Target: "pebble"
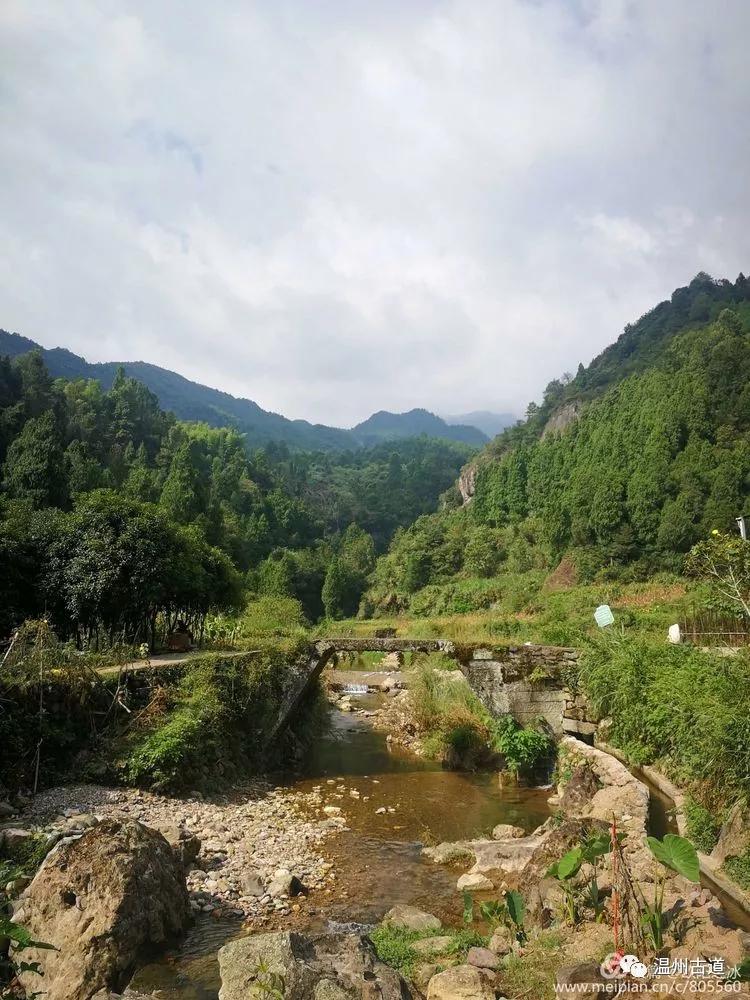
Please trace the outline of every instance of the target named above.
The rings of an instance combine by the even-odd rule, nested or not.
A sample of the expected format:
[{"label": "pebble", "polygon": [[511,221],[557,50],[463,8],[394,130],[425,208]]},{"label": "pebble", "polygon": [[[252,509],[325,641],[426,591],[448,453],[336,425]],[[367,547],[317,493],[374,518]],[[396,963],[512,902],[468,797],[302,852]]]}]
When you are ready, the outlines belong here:
[{"label": "pebble", "polygon": [[[37,794],[23,816],[24,824],[44,832],[53,842],[75,829],[80,831],[104,817],[123,818],[136,816],[147,825],[159,830],[184,825],[201,840],[201,850],[186,878],[193,912],[244,918],[248,924],[263,922],[269,915],[285,917],[292,914],[290,901],[273,897],[265,890],[279,876],[293,876],[311,893],[330,890],[336,879],[332,864],[320,854],[320,846],[327,837],[347,826],[340,806],[324,805],[321,785],[306,793],[256,782],[235,791],[231,799],[221,795],[214,800],[191,793],[183,799],[127,789],[111,789],[86,785],[58,787]],[[306,902],[301,895],[295,904],[297,910]]]}]

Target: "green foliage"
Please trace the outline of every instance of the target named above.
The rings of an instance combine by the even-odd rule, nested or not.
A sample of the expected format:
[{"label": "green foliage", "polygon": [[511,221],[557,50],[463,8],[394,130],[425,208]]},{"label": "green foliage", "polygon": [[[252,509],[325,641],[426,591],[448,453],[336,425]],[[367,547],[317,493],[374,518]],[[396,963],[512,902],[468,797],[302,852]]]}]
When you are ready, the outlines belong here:
[{"label": "green foliage", "polygon": [[12,443],[8,451],[5,467],[5,488],[8,494],[15,499],[27,501],[35,508],[64,505],[67,498],[67,488],[65,479],[61,436],[54,414],[48,411],[27,421],[19,435]]},{"label": "green foliage", "polygon": [[260,960],[255,967],[252,973],[252,977],[255,984],[254,991],[258,996],[270,998],[270,1000],[283,1000],[285,993],[285,978],[280,974],[272,971],[264,960]]},{"label": "green foliage", "polygon": [[341,454],[291,453],[285,445],[271,445],[249,454],[245,438],[235,429],[180,423],[160,410],[157,399],[145,386],[118,369],[107,392],[96,381],[52,382],[37,351],[11,361],[0,357],[0,559],[9,569],[0,582],[0,636],[8,633],[23,620],[53,608],[58,633],[83,645],[103,641],[119,630],[138,645],[159,614],[168,629],[181,617],[199,639],[207,611],[230,611],[239,601],[239,572],[254,595],[297,598],[311,621],[323,615],[322,591],[329,564],[333,564],[327,593],[330,614],[354,614],[374,565],[376,548],[384,547],[397,529],[432,508],[472,451],[463,444],[419,438]]},{"label": "green foliage", "polygon": [[301,603],[293,597],[260,597],[249,602],[242,614],[237,621],[239,636],[251,639],[263,639],[301,636],[305,634],[308,626]]},{"label": "green foliage", "polygon": [[452,928],[442,928],[435,931],[420,932],[411,930],[388,923],[381,923],[369,935],[379,959],[386,964],[398,970],[407,981],[413,980],[416,966],[425,961],[424,957],[413,949],[414,942],[437,936],[449,936],[452,940],[445,953],[452,956],[460,962],[464,959],[470,947],[486,945],[486,938],[467,926],[458,929]]},{"label": "green foliage", "polygon": [[[690,841],[675,834],[666,834],[662,840],[654,837],[647,837],[648,847],[655,858],[664,868],[675,872],[694,884],[700,882],[700,866],[695,847]],[[663,903],[665,879],[665,872],[661,870],[655,882],[653,901],[647,901],[640,892],[641,922],[655,951],[661,950],[664,946],[664,933],[673,915],[665,911]]]},{"label": "green foliage", "polygon": [[[600,859],[611,852],[612,848],[610,836],[606,831],[593,831],[582,843],[569,851],[548,869],[547,876],[557,879],[563,894],[563,915],[566,922],[573,926],[579,922],[583,905],[589,907],[593,912],[595,920],[600,920],[603,914],[603,904],[598,883],[598,868]],[[578,884],[578,876],[585,864],[591,868],[591,872],[583,887]]]},{"label": "green foliage", "polygon": [[697,849],[705,853],[710,853],[716,844],[721,827],[721,820],[716,814],[704,805],[695,800],[692,796],[686,795],[683,804],[683,811],[686,821],[688,834]]},{"label": "green foliage", "polygon": [[696,782],[720,805],[750,791],[750,676],[745,655],[723,658],[685,646],[672,646],[622,638],[612,634],[589,644],[580,666],[582,684],[600,712],[613,720],[609,738],[635,763],[657,763],[684,785]]},{"label": "green foliage", "polygon": [[723,869],[730,878],[746,891],[750,891],[750,847],[742,855],[734,855],[727,857],[723,865]]},{"label": "green foliage", "polygon": [[135,732],[127,742],[122,768],[126,778],[137,784],[177,789],[203,777],[207,780],[218,763],[221,771],[233,756],[245,763],[258,763],[267,751],[266,738],[277,715],[283,690],[283,673],[290,657],[278,651],[268,649],[260,653],[226,658],[218,654],[201,657],[184,672],[176,689],[171,692],[172,707],[165,717],[157,720],[145,733]]},{"label": "green foliage", "polygon": [[461,677],[433,665],[435,659],[429,658],[417,666],[410,692],[414,715],[418,727],[424,735],[423,746],[428,756],[438,757],[445,756],[450,748],[458,755],[464,766],[471,767],[473,763],[487,756],[489,733],[489,716],[479,700]]},{"label": "green foliage", "polygon": [[647,837],[647,844],[653,855],[661,864],[675,872],[691,882],[700,882],[700,867],[695,847],[690,841],[675,834],[667,833],[662,840],[654,837]]},{"label": "green foliage", "polygon": [[515,721],[511,715],[507,715],[489,721],[492,748],[504,756],[509,770],[516,775],[522,770],[530,771],[553,753],[553,740],[548,734],[532,727],[523,727]]},{"label": "green foliage", "polygon": [[692,548],[686,561],[686,567],[689,572],[708,581],[716,595],[718,605],[738,617],[750,617],[750,545],[737,534],[727,535],[714,529],[708,539],[702,541]]}]

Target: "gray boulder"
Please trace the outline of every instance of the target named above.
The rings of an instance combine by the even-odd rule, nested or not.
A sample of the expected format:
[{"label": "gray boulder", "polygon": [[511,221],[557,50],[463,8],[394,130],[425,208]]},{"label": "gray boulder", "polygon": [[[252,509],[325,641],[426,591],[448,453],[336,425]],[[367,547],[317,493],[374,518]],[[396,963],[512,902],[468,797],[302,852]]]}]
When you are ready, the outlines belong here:
[{"label": "gray boulder", "polygon": [[366,938],[355,934],[322,934],[309,937],[293,932],[275,932],[253,935],[232,941],[218,952],[221,981],[219,1000],[250,1000],[271,995],[270,990],[277,990],[288,1000],[410,1000],[413,994],[397,972],[379,961],[372,946]]}]

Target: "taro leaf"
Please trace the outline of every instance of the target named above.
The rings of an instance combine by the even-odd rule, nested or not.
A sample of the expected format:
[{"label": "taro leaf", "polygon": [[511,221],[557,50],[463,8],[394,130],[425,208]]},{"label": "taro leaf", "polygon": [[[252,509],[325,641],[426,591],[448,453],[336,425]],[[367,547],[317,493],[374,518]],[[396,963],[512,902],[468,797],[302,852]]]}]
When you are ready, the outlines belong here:
[{"label": "taro leaf", "polygon": [[591,865],[599,858],[611,852],[612,847],[610,834],[604,831],[600,831],[593,834],[585,841],[581,847],[581,857]]},{"label": "taro leaf", "polygon": [[471,893],[464,889],[463,896],[463,921],[466,926],[472,923],[474,918],[473,899]]},{"label": "taro leaf", "polygon": [[514,890],[511,890],[506,893],[505,900],[509,915],[514,924],[520,928],[523,924],[525,913],[525,905],[523,897],[520,893]]},{"label": "taro leaf", "polygon": [[557,864],[557,876],[559,879],[566,880],[577,874],[580,869],[582,861],[581,849],[577,847],[570,851],[561,858]]},{"label": "taro leaf", "polygon": [[700,880],[700,868],[696,849],[690,841],[675,834],[666,834],[661,841],[654,837],[647,837],[647,843],[652,853],[660,863],[692,882],[697,884]]},{"label": "taro leaf", "polygon": [[502,922],[507,911],[506,904],[502,901],[496,900],[494,901],[488,901],[480,903],[480,911],[484,919],[491,923],[497,923]]}]

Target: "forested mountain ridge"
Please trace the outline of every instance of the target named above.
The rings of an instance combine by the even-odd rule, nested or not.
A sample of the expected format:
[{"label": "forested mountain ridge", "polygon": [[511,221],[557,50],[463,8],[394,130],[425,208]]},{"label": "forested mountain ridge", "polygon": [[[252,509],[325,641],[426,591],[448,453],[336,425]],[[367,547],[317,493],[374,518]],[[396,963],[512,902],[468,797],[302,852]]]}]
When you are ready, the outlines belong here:
[{"label": "forested mountain ridge", "polygon": [[[687,288],[674,293],[680,309],[657,307],[571,381],[553,384],[541,406],[530,406],[528,420],[503,433],[487,446],[476,465],[473,501],[463,507],[457,491],[446,495],[443,509],[399,533],[377,567],[370,599],[375,607],[413,607],[418,591],[455,580],[499,576],[510,571],[552,569],[566,553],[583,579],[605,574],[643,577],[659,569],[682,570],[685,552],[714,529],[735,530],[734,518],[747,509],[750,497],[750,288],[742,275],[735,284],[698,277]],[[577,416],[559,431],[549,431],[551,415],[576,403]],[[697,300],[713,319],[707,323],[695,319]],[[595,389],[579,392],[588,377]],[[685,318],[681,329],[672,328],[678,315]],[[656,329],[655,342],[644,335],[646,329]],[[734,309],[721,305],[731,298]],[[425,596],[415,602],[429,606]]]},{"label": "forested mountain ridge", "polygon": [[750,280],[741,273],[734,283],[725,279],[716,280],[704,273],[698,273],[688,285],[676,289],[668,300],[661,302],[634,323],[628,324],[617,340],[606,348],[586,366],[580,363],[575,376],[567,373],[547,385],[540,403],[529,403],[525,419],[509,427],[491,441],[479,459],[494,458],[519,443],[528,443],[541,437],[551,418],[562,412],[564,416],[579,413],[588,401],[598,398],[611,387],[629,376],[643,371],[660,362],[673,339],[688,329],[695,329],[715,319],[724,308],[732,308],[744,323],[750,321]]},{"label": "forested mountain ridge", "polygon": [[249,446],[256,447],[272,441],[283,442],[296,449],[333,451],[368,446],[383,440],[411,437],[426,434],[431,437],[482,445],[488,438],[476,428],[452,425],[425,410],[416,409],[400,415],[381,411],[350,430],[296,420],[265,410],[252,400],[233,396],[225,392],[196,383],[172,371],[142,361],[91,363],[64,348],[45,349],[31,340],[18,334],[0,330],[0,356],[17,357],[35,350],[40,351],[51,376],[69,379],[96,379],[105,391],[110,389],[121,367],[128,377],[135,378],[155,394],[162,409],[174,413],[179,419],[204,423],[214,427],[234,427],[245,435]]},{"label": "forested mountain ridge", "polygon": [[486,443],[488,439],[484,433],[476,427],[463,424],[447,424],[443,419],[424,409],[418,408],[401,414],[379,411],[353,428],[351,432],[361,444],[365,445],[423,434],[435,438],[447,438],[477,446]]},{"label": "forested mountain ridge", "polygon": [[237,429],[182,422],[160,408],[155,394],[119,369],[108,391],[96,380],[51,379],[38,350],[11,358],[0,356],[0,565],[0,640],[24,619],[49,614],[59,635],[83,643],[102,632],[145,639],[157,617],[201,622],[210,609],[224,609],[244,602],[248,594],[299,599],[310,619],[320,617],[326,604],[333,612],[355,610],[376,556],[397,529],[434,507],[473,450],[464,444],[421,437],[344,452],[295,452],[283,443],[252,450]]}]

